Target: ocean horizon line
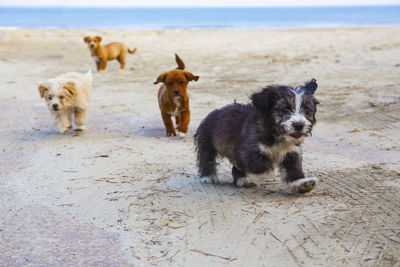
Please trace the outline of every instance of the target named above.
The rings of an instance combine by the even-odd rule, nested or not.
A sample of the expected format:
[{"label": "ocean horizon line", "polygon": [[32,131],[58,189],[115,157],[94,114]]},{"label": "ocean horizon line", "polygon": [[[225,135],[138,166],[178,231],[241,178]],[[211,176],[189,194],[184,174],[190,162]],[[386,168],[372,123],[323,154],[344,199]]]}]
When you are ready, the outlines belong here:
[{"label": "ocean horizon line", "polygon": [[30,8],[34,9],[51,8],[58,8],[89,9],[144,9],[249,9],[256,8],[254,9],[263,8],[268,8],[275,9],[273,8],[283,9],[287,9],[310,8],[349,8],[372,7],[400,7],[400,3],[398,4],[365,4],[339,5],[312,5],[274,6],[211,6],[28,6],[11,6],[6,5],[4,6],[0,5],[0,9],[3,8],[14,8],[19,9]]},{"label": "ocean horizon line", "polygon": [[0,7],[0,27],[39,28],[93,28],[116,29],[128,28],[139,29],[165,29],[222,28],[233,29],[310,28],[350,27],[382,25],[400,25],[400,5],[381,6],[311,7],[259,7],[212,7],[208,8],[202,7],[182,7],[178,8],[164,7],[131,7],[127,8],[115,7],[20,7],[13,8],[9,7]]}]

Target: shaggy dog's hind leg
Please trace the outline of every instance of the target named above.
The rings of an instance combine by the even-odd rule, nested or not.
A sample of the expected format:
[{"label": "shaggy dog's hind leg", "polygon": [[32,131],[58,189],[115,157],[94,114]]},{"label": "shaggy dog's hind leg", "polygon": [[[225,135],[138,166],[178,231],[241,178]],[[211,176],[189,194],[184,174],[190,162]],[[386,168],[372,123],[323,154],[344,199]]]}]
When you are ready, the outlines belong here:
[{"label": "shaggy dog's hind leg", "polygon": [[199,170],[201,178],[201,182],[204,183],[209,183],[218,182],[218,180],[216,176],[216,157],[217,153],[214,147],[201,147],[201,145],[200,145],[198,153]]},{"label": "shaggy dog's hind leg", "polygon": [[200,126],[195,135],[195,139],[197,147],[197,157],[199,172],[201,179],[201,183],[209,183],[218,182],[216,175],[216,160],[217,152],[214,146],[210,137],[204,134]]}]

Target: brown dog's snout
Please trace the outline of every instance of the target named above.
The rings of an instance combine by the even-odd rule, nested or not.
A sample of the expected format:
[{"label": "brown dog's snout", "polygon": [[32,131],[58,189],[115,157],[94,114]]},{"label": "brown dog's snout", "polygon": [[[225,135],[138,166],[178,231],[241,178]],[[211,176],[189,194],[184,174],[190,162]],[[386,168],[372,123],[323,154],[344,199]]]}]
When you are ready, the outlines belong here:
[{"label": "brown dog's snout", "polygon": [[94,44],[92,42],[90,45],[90,48],[94,48]]},{"label": "brown dog's snout", "polygon": [[175,91],[174,89],[174,95],[179,96],[180,95],[180,91],[176,89]]}]

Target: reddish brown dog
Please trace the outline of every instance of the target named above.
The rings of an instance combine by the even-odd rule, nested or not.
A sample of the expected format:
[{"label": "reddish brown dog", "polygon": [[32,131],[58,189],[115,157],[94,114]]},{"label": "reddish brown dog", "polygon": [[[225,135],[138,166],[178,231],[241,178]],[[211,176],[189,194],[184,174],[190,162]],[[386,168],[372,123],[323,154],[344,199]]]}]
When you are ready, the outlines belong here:
[{"label": "reddish brown dog", "polygon": [[190,120],[189,98],[187,92],[187,86],[190,81],[197,81],[200,77],[194,75],[190,72],[184,70],[185,65],[178,55],[175,54],[175,59],[178,65],[177,69],[162,73],[153,84],[161,82],[164,84],[159,88],[158,95],[158,100],[159,106],[166,130],[166,136],[176,136],[176,132],[172,121],[171,116],[175,117],[176,124],[178,131],[178,135],[183,138],[186,134]]},{"label": "reddish brown dog", "polygon": [[98,71],[102,70],[105,71],[107,67],[107,61],[117,59],[120,63],[121,70],[123,70],[125,66],[125,58],[127,53],[132,54],[136,52],[136,48],[131,51],[125,44],[117,42],[113,42],[105,45],[104,46],[100,45],[102,38],[101,36],[89,37],[91,36],[87,36],[83,38],[87,44],[96,63],[97,69]]}]

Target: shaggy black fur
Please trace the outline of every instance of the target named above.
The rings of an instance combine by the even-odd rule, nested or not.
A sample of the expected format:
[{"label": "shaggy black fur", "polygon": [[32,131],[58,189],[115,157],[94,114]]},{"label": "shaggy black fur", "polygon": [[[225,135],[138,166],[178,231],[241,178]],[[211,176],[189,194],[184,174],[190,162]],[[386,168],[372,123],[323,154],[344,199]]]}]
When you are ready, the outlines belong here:
[{"label": "shaggy black fur", "polygon": [[279,166],[280,168],[285,170],[286,174],[285,178],[285,182],[289,183],[294,181],[305,177],[302,168],[302,155],[296,152],[290,152],[285,155],[285,157],[282,161]]},{"label": "shaggy black fur", "polygon": [[296,92],[300,91],[303,95],[301,104],[304,115],[311,124],[304,132],[301,139],[289,138],[294,146],[299,144],[305,136],[310,134],[315,121],[316,106],[318,102],[313,95],[318,86],[314,78],[303,86],[297,87],[281,86],[275,85],[267,87],[251,96],[251,104],[246,105],[234,103],[213,111],[202,121],[195,134],[195,140],[199,173],[201,177],[216,175],[216,159],[217,155],[228,158],[233,166],[232,173],[235,184],[239,178],[245,177],[247,173],[261,174],[273,170],[275,164],[280,164],[281,168],[288,169],[286,178],[289,182],[304,177],[301,167],[301,155],[295,152],[288,153],[282,162],[273,162],[270,157],[260,150],[260,144],[271,147],[280,143],[287,142],[289,133],[282,124],[294,113]]}]

